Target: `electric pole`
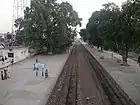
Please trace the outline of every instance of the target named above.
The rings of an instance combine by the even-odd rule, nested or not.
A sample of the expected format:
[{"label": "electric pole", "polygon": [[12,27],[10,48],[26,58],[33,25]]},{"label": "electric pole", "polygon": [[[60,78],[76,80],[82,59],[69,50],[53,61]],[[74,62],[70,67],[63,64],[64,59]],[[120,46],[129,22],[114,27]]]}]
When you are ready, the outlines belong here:
[{"label": "electric pole", "polygon": [[15,27],[14,26],[16,18],[17,19],[24,16],[24,10],[27,5],[27,0],[13,0],[13,13],[12,26],[12,33],[16,33],[13,31],[15,31]]}]

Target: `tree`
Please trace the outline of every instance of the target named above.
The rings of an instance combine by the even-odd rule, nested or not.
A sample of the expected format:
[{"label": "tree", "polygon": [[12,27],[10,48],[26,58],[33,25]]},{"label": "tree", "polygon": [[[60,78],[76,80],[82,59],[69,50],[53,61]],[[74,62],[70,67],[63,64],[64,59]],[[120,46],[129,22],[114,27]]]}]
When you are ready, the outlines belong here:
[{"label": "tree", "polygon": [[[51,52],[55,51],[53,49],[59,48],[60,49],[67,45],[70,45],[67,43],[72,43],[73,40],[76,35],[76,31],[75,29],[77,25],[81,25],[81,20],[78,16],[77,12],[73,10],[72,6],[67,2],[57,3],[56,0],[33,0],[35,1],[31,1],[31,3],[30,7],[26,7],[26,9],[24,12],[24,18],[22,22],[20,19],[20,23],[18,26],[18,20],[16,25],[18,28],[18,30],[20,26],[23,26],[22,31],[20,29],[20,32],[23,32],[25,37],[25,44],[33,47],[40,50],[44,48],[42,47],[46,47],[49,49],[47,50]],[[19,30],[16,31],[19,32]],[[21,24],[23,23],[24,25]]]},{"label": "tree", "polygon": [[15,30],[16,34],[16,43],[19,45],[23,45],[24,43],[24,19],[23,18],[19,18],[15,20],[15,22],[14,26],[16,27],[16,32]]},{"label": "tree", "polygon": [[87,29],[91,38],[92,41],[91,42],[97,45],[103,46],[104,48],[112,50],[117,52],[121,54],[122,55],[123,65],[127,65],[128,51],[129,53],[130,49],[135,49],[139,44],[139,38],[140,38],[138,34],[139,32],[139,13],[140,3],[136,0],[134,1],[129,1],[125,2],[122,6],[122,7],[121,11],[116,4],[112,3],[108,3],[103,5],[103,9],[102,9],[99,11],[93,12],[92,16],[91,16],[87,25]]},{"label": "tree", "polygon": [[8,40],[12,39],[12,34],[8,32],[7,33],[7,38]]},{"label": "tree", "polygon": [[121,18],[121,33],[123,34],[122,36],[122,40],[120,44],[118,45],[121,45],[122,52],[121,53],[123,61],[123,64],[126,65],[127,65],[127,61],[128,55],[129,50],[134,48],[134,46],[136,46],[138,42],[137,39],[139,39],[139,37],[140,36],[136,35],[136,27],[138,23],[138,19],[140,18],[138,15],[139,11],[140,12],[139,8],[140,4],[135,0],[136,1],[132,1],[128,0],[127,2],[122,5]]},{"label": "tree", "polygon": [[13,41],[14,43],[13,34],[8,32],[7,33],[6,42],[6,46],[8,46],[8,47],[13,45],[14,44]]},{"label": "tree", "polygon": [[90,18],[88,24],[87,22],[87,27],[86,27],[89,34],[89,43],[93,44],[99,47],[100,45],[101,47],[101,42],[100,44],[101,40],[100,38],[102,37],[100,37],[98,31],[99,33],[98,29],[100,29],[98,27],[100,23],[100,19],[99,21],[100,17],[100,11],[96,11],[94,12],[93,12],[92,16]]},{"label": "tree", "polygon": [[86,29],[81,29],[79,33],[81,37],[82,37],[84,41],[87,41],[88,39],[88,33]]}]

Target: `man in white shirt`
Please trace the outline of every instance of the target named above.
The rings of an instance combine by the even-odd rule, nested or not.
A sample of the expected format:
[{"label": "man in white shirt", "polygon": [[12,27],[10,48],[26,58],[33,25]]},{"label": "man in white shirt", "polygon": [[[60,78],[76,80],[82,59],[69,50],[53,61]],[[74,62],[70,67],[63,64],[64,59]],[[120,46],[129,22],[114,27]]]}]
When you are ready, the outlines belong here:
[{"label": "man in white shirt", "polygon": [[40,65],[42,66],[42,76],[45,77],[45,73],[47,72],[48,74],[48,71],[45,65],[45,64]]},{"label": "man in white shirt", "polygon": [[39,64],[40,63],[35,63],[34,65],[34,69],[36,76],[38,76]]}]

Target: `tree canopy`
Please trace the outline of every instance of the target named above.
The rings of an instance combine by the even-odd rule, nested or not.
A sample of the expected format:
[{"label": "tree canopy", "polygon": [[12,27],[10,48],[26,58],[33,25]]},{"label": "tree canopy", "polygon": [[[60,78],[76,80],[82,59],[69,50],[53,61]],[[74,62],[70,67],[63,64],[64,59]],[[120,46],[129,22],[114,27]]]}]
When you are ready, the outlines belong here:
[{"label": "tree canopy", "polygon": [[24,43],[29,46],[31,46],[35,48],[40,50],[44,48],[42,47],[47,47],[48,51],[55,52],[55,49],[59,48],[60,49],[64,48],[71,44],[73,42],[76,35],[76,29],[77,25],[80,25],[81,27],[81,18],[79,18],[78,13],[73,9],[72,5],[67,2],[58,3],[56,0],[34,0],[32,1],[31,2],[30,7],[26,7],[25,11],[24,12],[24,18],[17,19],[15,22],[15,25],[17,29],[16,32],[19,35],[24,36]]},{"label": "tree canopy", "polygon": [[121,54],[123,59],[123,64],[126,65],[127,65],[128,52],[132,50],[135,50],[140,44],[139,40],[140,40],[139,34],[140,32],[140,14],[139,16],[140,10],[140,2],[137,0],[127,0],[127,2],[123,3],[121,9],[114,3],[111,3],[103,4],[103,8],[99,11],[95,11],[89,19],[89,22],[87,23],[87,27],[86,27],[89,34],[89,43],[91,43],[99,47],[104,48],[107,50],[112,50]]},{"label": "tree canopy", "polygon": [[87,41],[88,39],[88,33],[86,29],[81,29],[79,33],[81,37],[82,37],[84,41]]}]

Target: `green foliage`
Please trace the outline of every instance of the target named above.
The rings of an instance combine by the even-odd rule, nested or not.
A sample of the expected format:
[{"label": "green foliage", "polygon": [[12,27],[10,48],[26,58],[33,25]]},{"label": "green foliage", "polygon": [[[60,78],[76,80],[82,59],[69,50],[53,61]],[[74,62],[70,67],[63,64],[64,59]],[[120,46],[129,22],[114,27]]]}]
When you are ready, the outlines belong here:
[{"label": "green foliage", "polygon": [[139,34],[140,32],[140,14],[140,2],[137,0],[132,0],[134,1],[128,0],[127,2],[123,3],[121,10],[115,3],[112,3],[104,4],[102,9],[99,11],[95,11],[90,18],[88,23],[87,24],[87,30],[89,34],[90,37],[89,42],[95,45],[102,46],[106,49],[115,51],[121,54],[123,59],[124,63],[127,64],[128,51],[136,50],[140,44],[139,40],[140,40]]},{"label": "green foliage", "polygon": [[79,33],[81,37],[82,37],[84,41],[87,41],[88,39],[88,33],[86,29],[81,29]]},{"label": "green foliage", "polygon": [[7,34],[7,38],[8,40],[12,39],[12,34],[8,32]]},{"label": "green foliage", "polygon": [[20,23],[17,19],[16,26],[18,27],[17,33],[20,27],[24,26],[23,27],[22,29],[20,28],[20,32],[23,32],[25,40],[24,41],[26,45],[31,46],[37,49],[42,49],[43,47],[47,47],[49,51],[53,52],[55,48],[60,49],[66,47],[71,43],[72,43],[77,33],[76,32],[76,27],[77,25],[81,25],[81,20],[78,15],[76,11],[74,11],[72,6],[67,2],[57,3],[57,1],[55,0],[32,0],[31,3],[30,7],[26,7],[26,9],[24,12],[24,18]]},{"label": "green foliage", "polygon": [[18,18],[15,22],[15,24],[14,24],[16,28],[16,42],[19,46],[20,45],[24,44],[24,29],[23,31],[24,27],[24,20],[22,18]]}]

